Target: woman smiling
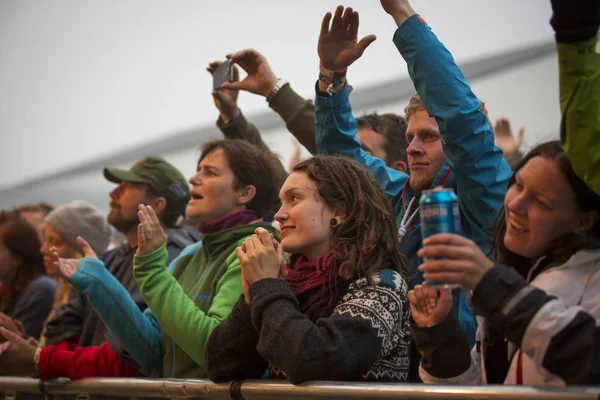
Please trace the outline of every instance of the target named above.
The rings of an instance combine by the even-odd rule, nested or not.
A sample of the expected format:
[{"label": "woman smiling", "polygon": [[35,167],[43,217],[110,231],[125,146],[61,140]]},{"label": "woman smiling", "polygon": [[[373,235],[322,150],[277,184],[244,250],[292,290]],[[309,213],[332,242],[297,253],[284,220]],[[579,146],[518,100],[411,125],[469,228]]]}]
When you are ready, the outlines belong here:
[{"label": "woman smiling", "polygon": [[[260,228],[236,250],[242,269],[244,296],[240,297],[231,314],[214,331],[208,342],[206,361],[209,378],[218,381],[261,377],[268,368],[270,377],[288,379],[295,384],[309,380],[341,380],[408,381],[409,325],[407,264],[398,247],[393,212],[385,195],[366,169],[348,158],[336,156],[317,156],[297,164],[280,191],[281,208],[275,216],[281,227],[281,245],[275,245],[266,231]],[[289,263],[283,262],[282,250],[291,254]]]}]

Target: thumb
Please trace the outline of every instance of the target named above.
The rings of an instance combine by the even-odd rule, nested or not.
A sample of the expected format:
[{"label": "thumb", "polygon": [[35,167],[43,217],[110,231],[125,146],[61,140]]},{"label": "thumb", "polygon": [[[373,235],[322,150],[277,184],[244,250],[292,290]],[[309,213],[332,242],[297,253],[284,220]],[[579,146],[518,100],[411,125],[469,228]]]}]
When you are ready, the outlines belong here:
[{"label": "thumb", "polygon": [[76,241],[83,253],[85,257],[92,258],[97,258],[97,256],[87,241],[84,240],[81,236],[77,236]]},{"label": "thumb", "polygon": [[25,341],[22,337],[18,335],[3,327],[0,327],[0,334],[8,341],[13,345],[19,345]]},{"label": "thumb", "polygon": [[224,82],[221,86],[222,89],[237,90],[247,90],[243,82]]},{"label": "thumb", "polygon": [[370,34],[361,39],[358,43],[357,46],[359,56],[361,56],[368,46],[376,40],[376,36],[374,34]]},{"label": "thumb", "polygon": [[217,90],[212,92],[213,97],[215,98],[222,103],[223,102],[227,101],[223,92],[219,90]]}]

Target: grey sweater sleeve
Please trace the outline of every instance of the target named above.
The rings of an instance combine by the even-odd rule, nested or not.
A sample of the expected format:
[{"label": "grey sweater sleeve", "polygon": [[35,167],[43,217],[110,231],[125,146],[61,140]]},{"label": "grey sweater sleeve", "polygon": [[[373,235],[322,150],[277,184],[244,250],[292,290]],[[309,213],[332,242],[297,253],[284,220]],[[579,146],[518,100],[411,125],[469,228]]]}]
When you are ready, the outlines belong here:
[{"label": "grey sweater sleeve", "polygon": [[11,318],[19,320],[23,324],[27,336],[38,339],[41,333],[44,322],[51,310],[54,302],[54,295],[57,288],[57,283],[51,278],[45,275],[42,275],[35,279],[26,286],[16,299],[16,303]]},{"label": "grey sweater sleeve", "polygon": [[[313,322],[299,311],[297,299],[286,281],[281,279],[263,279],[253,284],[250,288],[252,300],[252,321],[255,328],[261,332],[257,347],[258,352],[276,368],[284,372],[292,383],[297,384],[311,380],[355,381],[362,380],[363,375],[377,359],[382,349],[383,339],[378,329],[373,323],[377,316],[369,315],[375,308],[361,307],[350,310],[345,308],[343,302],[337,306],[331,316]],[[365,301],[377,301],[367,296],[376,296],[376,290],[365,292]]]},{"label": "grey sweater sleeve", "polygon": [[245,302],[242,294],[238,300],[229,316],[220,323],[213,331],[206,345],[205,362],[208,378],[216,382],[247,379],[256,379],[261,377],[267,369],[267,362],[258,353],[256,347],[258,340],[258,333],[252,325],[249,306]]}]

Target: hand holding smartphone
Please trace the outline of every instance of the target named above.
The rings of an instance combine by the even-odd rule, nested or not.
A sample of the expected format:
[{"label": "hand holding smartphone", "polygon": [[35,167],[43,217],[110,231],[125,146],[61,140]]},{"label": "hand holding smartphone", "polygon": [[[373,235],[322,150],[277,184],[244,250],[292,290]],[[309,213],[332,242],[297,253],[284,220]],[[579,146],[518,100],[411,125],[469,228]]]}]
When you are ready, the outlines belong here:
[{"label": "hand holding smartphone", "polygon": [[213,90],[219,90],[222,84],[226,82],[233,82],[233,69],[229,62],[225,61],[217,66],[213,73]]}]

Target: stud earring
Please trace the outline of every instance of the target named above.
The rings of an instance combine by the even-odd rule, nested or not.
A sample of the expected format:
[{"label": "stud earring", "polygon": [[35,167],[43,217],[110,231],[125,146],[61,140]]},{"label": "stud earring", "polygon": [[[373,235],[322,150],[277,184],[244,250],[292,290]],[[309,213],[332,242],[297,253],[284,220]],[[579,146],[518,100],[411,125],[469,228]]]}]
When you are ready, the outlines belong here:
[{"label": "stud earring", "polygon": [[337,227],[339,224],[339,220],[336,218],[332,218],[330,222],[330,226],[333,228]]}]

